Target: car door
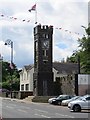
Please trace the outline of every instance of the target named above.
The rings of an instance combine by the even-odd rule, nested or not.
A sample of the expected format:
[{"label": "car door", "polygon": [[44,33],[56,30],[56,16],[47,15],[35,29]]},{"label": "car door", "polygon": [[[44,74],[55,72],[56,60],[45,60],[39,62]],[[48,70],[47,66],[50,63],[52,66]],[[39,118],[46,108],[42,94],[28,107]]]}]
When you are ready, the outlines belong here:
[{"label": "car door", "polygon": [[90,96],[86,98],[86,104],[87,102],[86,106],[87,104],[86,108],[89,109],[90,109]]},{"label": "car door", "polygon": [[82,105],[82,109],[90,109],[90,97],[87,97],[83,99]]}]

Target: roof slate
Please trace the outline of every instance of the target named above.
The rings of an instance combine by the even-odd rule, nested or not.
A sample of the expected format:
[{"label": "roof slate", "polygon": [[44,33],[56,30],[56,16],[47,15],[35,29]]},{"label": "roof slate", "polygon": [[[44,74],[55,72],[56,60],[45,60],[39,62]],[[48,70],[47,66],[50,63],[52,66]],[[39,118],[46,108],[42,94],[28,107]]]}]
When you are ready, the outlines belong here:
[{"label": "roof slate", "polygon": [[26,65],[23,67],[27,70],[31,70],[33,66],[34,65]]},{"label": "roof slate", "polygon": [[73,72],[73,71],[77,73],[78,71],[78,64],[76,63],[66,63],[54,62],[53,64],[53,68],[55,68],[59,73],[63,73],[64,72],[69,73],[69,74]]},{"label": "roof slate", "polygon": [[[73,72],[78,73],[78,64],[76,63],[66,63],[54,62],[53,64],[53,68],[57,70],[59,73],[63,73],[64,72],[70,74]],[[23,67],[27,70],[31,70],[34,66],[35,65],[26,65]]]}]

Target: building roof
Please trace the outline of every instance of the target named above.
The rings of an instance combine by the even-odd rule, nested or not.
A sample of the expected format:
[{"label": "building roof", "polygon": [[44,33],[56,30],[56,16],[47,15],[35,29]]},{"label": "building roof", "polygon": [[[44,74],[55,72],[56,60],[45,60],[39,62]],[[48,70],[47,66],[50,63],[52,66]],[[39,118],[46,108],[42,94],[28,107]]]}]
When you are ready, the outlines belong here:
[{"label": "building roof", "polygon": [[78,73],[78,64],[76,63],[67,63],[69,62],[65,63],[55,62],[53,64],[53,68],[55,69],[60,73],[64,73],[64,72],[69,74],[73,72]]},{"label": "building roof", "polygon": [[23,67],[27,70],[31,70],[33,66],[34,65],[26,65]]},{"label": "building roof", "polygon": [[[55,62],[53,64],[53,68],[55,69],[60,73],[66,73],[70,74],[74,72],[77,73],[78,73],[78,64],[76,63],[70,63],[66,62],[68,63]],[[31,70],[34,66],[35,65],[26,65],[23,67],[27,70]]]}]

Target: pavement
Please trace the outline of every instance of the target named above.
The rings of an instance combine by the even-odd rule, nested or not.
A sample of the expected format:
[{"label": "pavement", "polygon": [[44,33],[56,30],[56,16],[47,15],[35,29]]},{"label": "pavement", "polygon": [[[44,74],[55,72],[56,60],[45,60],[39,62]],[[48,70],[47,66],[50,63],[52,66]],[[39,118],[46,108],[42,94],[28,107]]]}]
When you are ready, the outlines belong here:
[{"label": "pavement", "polygon": [[31,103],[32,101],[31,100],[23,99],[10,98],[4,97],[0,97],[0,99],[8,100],[20,102],[25,103]]},{"label": "pavement", "polygon": [[[31,103],[32,102],[31,99],[27,100],[28,99],[20,99],[12,98],[4,97],[0,97],[0,104],[2,104],[2,100],[6,100],[15,101],[23,103]],[[0,120],[3,120],[1,114],[0,116]]]}]

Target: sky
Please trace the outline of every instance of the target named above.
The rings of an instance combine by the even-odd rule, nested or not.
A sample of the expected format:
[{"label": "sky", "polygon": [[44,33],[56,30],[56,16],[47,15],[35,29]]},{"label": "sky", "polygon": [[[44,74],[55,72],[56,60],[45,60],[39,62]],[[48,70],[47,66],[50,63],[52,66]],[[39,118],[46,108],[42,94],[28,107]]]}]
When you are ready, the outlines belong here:
[{"label": "sky", "polygon": [[[28,12],[30,11],[28,11],[36,2],[37,18],[37,26],[38,24],[45,25],[49,25],[47,26],[53,25],[53,61],[61,61],[62,59],[66,60],[66,58],[71,56],[72,55],[74,51],[78,50],[78,38],[82,38],[85,34],[85,30],[82,26],[88,27],[88,0],[63,0],[63,3],[59,0],[34,0],[0,0],[0,48],[0,53],[3,57],[3,60],[6,61],[10,62],[10,49],[11,51],[10,45],[4,45],[7,39],[9,39],[14,42],[13,43],[13,61],[19,69],[23,67],[24,65],[33,64],[34,62],[34,40],[33,29],[36,25],[35,24],[35,11]],[[3,17],[1,16],[4,15]]]}]

